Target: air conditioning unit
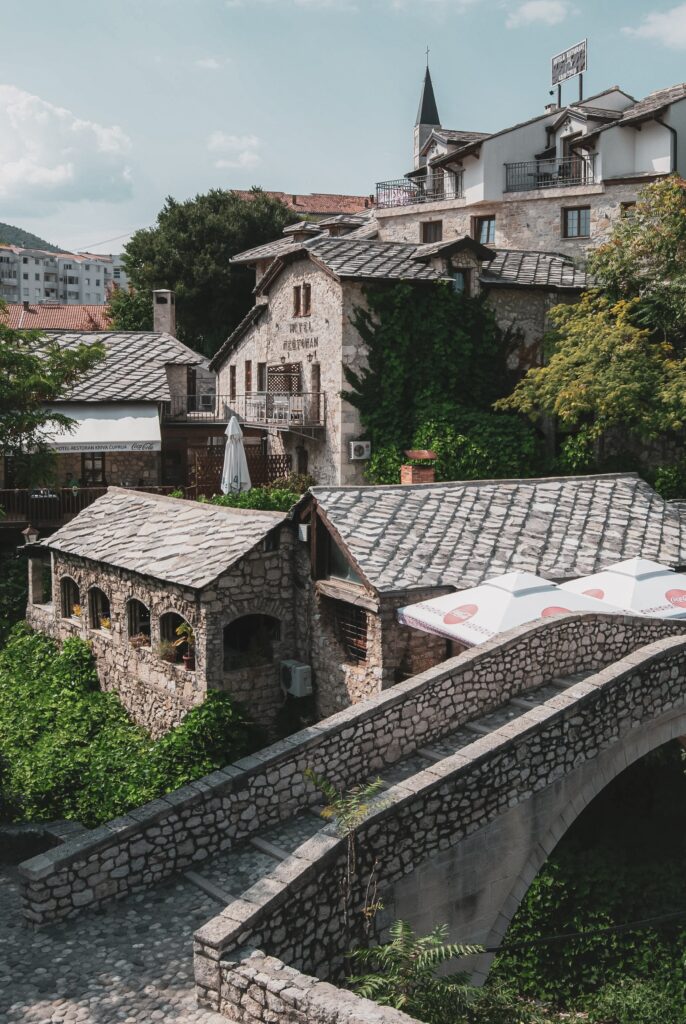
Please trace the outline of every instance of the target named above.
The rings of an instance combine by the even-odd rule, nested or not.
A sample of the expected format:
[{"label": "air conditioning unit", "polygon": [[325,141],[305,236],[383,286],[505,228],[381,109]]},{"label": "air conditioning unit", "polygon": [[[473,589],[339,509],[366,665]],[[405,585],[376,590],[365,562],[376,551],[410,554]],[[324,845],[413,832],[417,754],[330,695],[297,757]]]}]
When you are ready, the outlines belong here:
[{"label": "air conditioning unit", "polygon": [[350,460],[353,461],[370,459],[371,454],[371,442],[367,441],[350,441]]},{"label": "air conditioning unit", "polygon": [[281,680],[281,686],[285,693],[297,698],[305,697],[312,694],[311,667],[295,660],[283,660],[280,668]]}]

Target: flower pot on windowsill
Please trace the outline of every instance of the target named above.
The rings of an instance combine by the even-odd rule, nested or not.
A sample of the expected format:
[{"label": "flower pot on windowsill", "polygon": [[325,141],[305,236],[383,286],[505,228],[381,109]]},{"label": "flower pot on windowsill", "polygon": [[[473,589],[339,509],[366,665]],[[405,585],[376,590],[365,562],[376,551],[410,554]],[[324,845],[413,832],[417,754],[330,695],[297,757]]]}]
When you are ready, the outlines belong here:
[{"label": "flower pot on windowsill", "polygon": [[129,639],[130,646],[135,649],[140,649],[146,647],[150,647],[150,637],[143,633],[132,635]]},{"label": "flower pot on windowsill", "polygon": [[195,657],[194,653],[189,653],[182,656],[184,667],[187,671],[193,671],[195,668]]},{"label": "flower pot on windowsill", "polygon": [[111,631],[111,621],[110,617],[106,616],[100,616],[99,621],[100,629],[109,632]]}]

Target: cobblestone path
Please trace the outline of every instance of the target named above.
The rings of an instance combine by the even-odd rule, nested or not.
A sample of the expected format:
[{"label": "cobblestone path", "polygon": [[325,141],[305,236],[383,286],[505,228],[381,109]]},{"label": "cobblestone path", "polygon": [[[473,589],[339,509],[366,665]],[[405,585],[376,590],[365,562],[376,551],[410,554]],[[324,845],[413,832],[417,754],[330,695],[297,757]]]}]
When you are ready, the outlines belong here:
[{"label": "cobblestone path", "polygon": [[34,932],[25,927],[21,918],[17,869],[0,865],[0,1024],[139,1024],[166,1022],[170,1024],[226,1024],[225,1018],[196,1006],[193,979],[192,932],[220,910],[222,905],[184,879],[174,879],[147,892],[130,897],[99,912],[86,912],[78,918]]}]

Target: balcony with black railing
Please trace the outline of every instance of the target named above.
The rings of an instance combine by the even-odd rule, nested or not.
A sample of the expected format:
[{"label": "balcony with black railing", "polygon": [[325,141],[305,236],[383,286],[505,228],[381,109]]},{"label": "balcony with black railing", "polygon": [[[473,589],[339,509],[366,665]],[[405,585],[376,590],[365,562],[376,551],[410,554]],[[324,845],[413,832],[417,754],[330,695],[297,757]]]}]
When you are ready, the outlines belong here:
[{"label": "balcony with black railing", "polygon": [[444,176],[420,177],[411,179],[407,178],[378,182],[376,186],[376,208],[385,209],[409,206],[434,202],[464,198],[461,176],[450,177]]},{"label": "balcony with black railing", "polygon": [[595,154],[582,157],[538,160],[505,164],[506,177],[505,192],[533,191],[595,184],[597,180],[595,170]]},{"label": "balcony with black railing", "polygon": [[162,404],[162,422],[191,423],[227,423],[234,411],[229,396],[225,395],[212,394],[173,395],[170,401]]},{"label": "balcony with black railing", "polygon": [[237,395],[232,401],[233,407],[240,419],[249,425],[266,426],[273,426],[281,429],[297,431],[301,428],[325,427],[326,394],[322,392],[277,393],[265,392],[253,392]]}]

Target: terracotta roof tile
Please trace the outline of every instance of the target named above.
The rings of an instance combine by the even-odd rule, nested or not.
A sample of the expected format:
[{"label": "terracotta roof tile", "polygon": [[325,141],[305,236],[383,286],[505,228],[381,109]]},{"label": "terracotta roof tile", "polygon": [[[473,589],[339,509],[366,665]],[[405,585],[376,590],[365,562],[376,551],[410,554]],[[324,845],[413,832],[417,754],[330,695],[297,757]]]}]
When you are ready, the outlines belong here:
[{"label": "terracotta roof tile", "polygon": [[107,313],[108,309],[107,305],[49,304],[30,304],[27,310],[22,303],[7,304],[7,314],[1,315],[4,322],[12,329],[21,330],[58,330],[88,332],[109,330],[110,325]]},{"label": "terracotta roof tile", "polygon": [[[323,193],[299,194],[287,193],[279,191],[266,191],[265,194],[271,198],[281,201],[288,209],[301,215],[331,215],[349,213],[359,213],[374,206],[373,197],[367,196],[336,194]],[[251,199],[253,194],[246,190],[235,190],[238,195],[245,199]]]}]

